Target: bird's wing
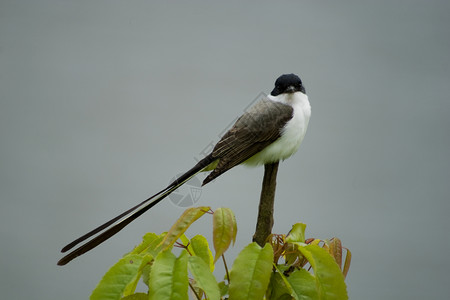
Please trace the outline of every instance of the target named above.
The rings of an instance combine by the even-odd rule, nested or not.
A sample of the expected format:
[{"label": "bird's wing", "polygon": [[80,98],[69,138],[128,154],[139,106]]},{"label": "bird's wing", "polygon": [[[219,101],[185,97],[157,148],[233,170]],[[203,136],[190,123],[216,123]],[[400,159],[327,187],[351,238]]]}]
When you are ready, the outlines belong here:
[{"label": "bird's wing", "polygon": [[245,161],[278,139],[281,135],[281,130],[293,116],[293,108],[288,105],[266,99],[262,99],[239,118],[233,126],[222,138],[216,145],[213,150],[212,155],[213,159],[219,159],[217,166],[208,176],[204,181],[204,185],[231,168]]}]

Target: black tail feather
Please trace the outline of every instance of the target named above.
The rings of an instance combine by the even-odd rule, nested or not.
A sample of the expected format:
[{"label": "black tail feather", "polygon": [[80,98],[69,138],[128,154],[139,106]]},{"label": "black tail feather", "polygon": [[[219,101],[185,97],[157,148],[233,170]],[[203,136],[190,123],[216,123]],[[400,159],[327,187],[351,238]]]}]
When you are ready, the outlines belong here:
[{"label": "black tail feather", "polygon": [[71,249],[78,244],[89,238],[108,227],[119,220],[132,212],[146,203],[154,198],[159,195],[167,189],[167,188],[163,190],[149,198],[143,201],[137,205],[133,207],[119,215],[105,223],[89,232],[70,243],[65,246],[61,251],[62,253],[66,252]]},{"label": "black tail feather", "polygon": [[171,193],[186,182],[192,177],[201,171],[214,161],[211,154],[210,154],[199,162],[192,168],[178,178],[164,189],[156,194],[105,223],[77,239],[65,246],[61,251],[63,253],[71,249],[78,244],[88,239],[98,233],[106,229],[106,230],[62,258],[57,264],[63,266],[75,258],[89,251],[105,241],[114,235],[134,220],[161,201]]}]

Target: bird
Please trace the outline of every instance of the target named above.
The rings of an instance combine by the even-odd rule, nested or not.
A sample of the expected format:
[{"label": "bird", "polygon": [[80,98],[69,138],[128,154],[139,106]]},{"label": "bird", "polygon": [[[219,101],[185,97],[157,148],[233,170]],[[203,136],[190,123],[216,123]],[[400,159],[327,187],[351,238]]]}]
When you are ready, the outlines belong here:
[{"label": "bird", "polygon": [[297,151],[305,136],[311,115],[311,105],[300,77],[292,73],[282,75],[277,78],[273,89],[270,94],[258,101],[241,115],[234,124],[222,137],[207,156],[202,159],[189,170],[170,183],[166,188],[70,243],[63,247],[61,252],[65,253],[84,241],[89,240],[71,252],[58,261],[57,265],[65,265],[77,257],[91,250],[117,233],[134,220],[154,206],[197,174],[201,172],[211,171],[204,180],[202,186],[210,182],[237,165],[258,166],[282,161],[290,157]]}]

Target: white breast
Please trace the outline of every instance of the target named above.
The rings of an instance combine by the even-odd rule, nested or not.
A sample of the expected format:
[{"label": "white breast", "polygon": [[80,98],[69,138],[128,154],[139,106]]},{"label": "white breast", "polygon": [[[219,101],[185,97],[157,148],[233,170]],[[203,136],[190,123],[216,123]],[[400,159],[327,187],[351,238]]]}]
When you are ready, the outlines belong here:
[{"label": "white breast", "polygon": [[287,122],[285,126],[282,130],[282,136],[270,145],[243,163],[246,165],[252,166],[270,163],[287,159],[297,151],[306,133],[311,113],[311,107],[307,95],[300,92],[297,92],[293,94],[283,94],[275,97],[270,95],[268,97],[270,100],[279,102],[293,106],[293,118]]}]

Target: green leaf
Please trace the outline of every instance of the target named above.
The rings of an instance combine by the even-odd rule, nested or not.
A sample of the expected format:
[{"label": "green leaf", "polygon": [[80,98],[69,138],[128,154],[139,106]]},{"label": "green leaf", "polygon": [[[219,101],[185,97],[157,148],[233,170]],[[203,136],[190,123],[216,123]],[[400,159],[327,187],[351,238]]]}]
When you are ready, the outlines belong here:
[{"label": "green leaf", "polygon": [[148,255],[145,255],[142,261],[137,273],[135,277],[126,287],[123,292],[123,296],[127,296],[133,294],[135,291],[138,283],[142,275],[145,268],[150,266],[150,262],[154,259],[151,255],[147,254]]},{"label": "green leaf", "polygon": [[291,296],[287,294],[284,294],[277,299],[275,300],[289,300],[296,299]]},{"label": "green leaf", "polygon": [[316,288],[318,292],[318,299],[322,299],[333,300],[333,299],[340,300],[348,299],[344,277],[339,267],[333,257],[328,252],[328,251],[316,245],[308,245],[301,243],[296,243],[299,245],[298,249],[306,258],[308,260],[314,271],[314,276],[316,283]]},{"label": "green leaf", "polygon": [[[266,295],[268,300],[277,300],[285,298],[285,295],[288,295],[287,299],[292,299],[291,295],[293,290],[289,283],[288,283],[286,279],[279,270],[276,265],[277,272],[272,272],[272,273],[268,289]],[[298,300],[297,297],[296,300]]]},{"label": "green leaf", "polygon": [[207,240],[204,236],[200,235],[196,235],[191,239],[189,244],[188,249],[191,253],[193,255],[200,257],[209,267],[211,272],[215,271],[214,270],[214,263],[212,253],[209,247],[208,241]]},{"label": "green leaf", "polygon": [[151,244],[154,240],[158,239],[158,235],[154,233],[148,233],[143,236],[143,241],[130,252],[128,253],[131,254],[141,254],[141,253],[146,251],[147,249]]},{"label": "green leaf", "polygon": [[266,244],[263,249],[255,243],[251,243],[241,251],[236,259],[230,272],[229,300],[238,299],[238,300],[245,299],[249,300],[256,299],[263,299],[270,280],[273,262],[273,250],[271,244]]},{"label": "green leaf", "polygon": [[159,246],[167,234],[167,232],[163,232],[155,239],[150,242],[146,250],[149,253],[154,257],[156,257],[159,253],[161,250]]},{"label": "green leaf", "polygon": [[90,298],[92,300],[105,300],[120,299],[129,285],[139,279],[141,270],[146,263],[151,260],[151,257],[133,254],[130,254],[125,256],[109,269],[93,291]]},{"label": "green leaf", "polygon": [[159,246],[162,252],[163,251],[171,247],[178,239],[189,227],[189,226],[208,211],[210,210],[210,207],[195,207],[185,210],[184,212],[168,232]]},{"label": "green leaf", "polygon": [[228,291],[229,287],[224,281],[222,281],[218,283],[218,288],[219,286],[221,296],[225,296],[228,295]]},{"label": "green leaf", "polygon": [[236,221],[235,216],[231,209],[227,208],[218,208],[213,215],[213,242],[216,253],[215,255],[214,262],[218,260],[223,253],[227,250],[232,241],[234,245],[237,233],[237,225]]},{"label": "green leaf", "polygon": [[188,291],[187,252],[184,250],[177,259],[170,251],[161,251],[155,259],[151,269],[149,283],[149,300],[168,300],[172,299],[176,300],[183,299],[188,299]]},{"label": "green leaf", "polygon": [[305,241],[305,234],[306,224],[301,223],[297,223],[293,225],[291,230],[287,237],[286,238],[286,242],[290,243],[295,242],[299,242],[304,243]]},{"label": "green leaf", "polygon": [[[302,300],[314,300],[319,299],[318,294],[316,288],[316,281],[313,275],[304,269],[300,269],[293,272],[287,277],[284,276],[288,282],[293,291],[293,295],[295,299]],[[328,299],[326,298],[319,298],[322,299]]]},{"label": "green leaf", "polygon": [[181,234],[179,238],[182,244],[185,246],[189,245],[190,241],[185,234]]},{"label": "green leaf", "polygon": [[211,272],[209,267],[202,258],[195,256],[191,256],[188,260],[188,267],[194,278],[196,282],[196,285],[204,291],[208,297],[208,299],[216,299],[220,300],[220,291],[216,280],[214,276]]},{"label": "green leaf", "polygon": [[148,265],[144,266],[142,273],[142,280],[148,287],[149,281],[151,268],[151,264],[146,264]]},{"label": "green leaf", "polygon": [[120,299],[122,300],[148,300],[148,294],[142,293],[135,293],[137,294],[130,295],[123,298]]},{"label": "green leaf", "polygon": [[142,254],[146,252],[151,254],[154,258],[158,254],[160,250],[158,246],[166,235],[167,233],[165,232],[158,235],[154,233],[148,233],[143,236],[143,241],[130,252],[127,254]]}]

